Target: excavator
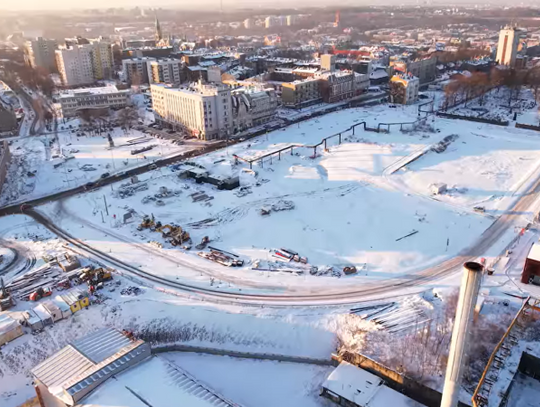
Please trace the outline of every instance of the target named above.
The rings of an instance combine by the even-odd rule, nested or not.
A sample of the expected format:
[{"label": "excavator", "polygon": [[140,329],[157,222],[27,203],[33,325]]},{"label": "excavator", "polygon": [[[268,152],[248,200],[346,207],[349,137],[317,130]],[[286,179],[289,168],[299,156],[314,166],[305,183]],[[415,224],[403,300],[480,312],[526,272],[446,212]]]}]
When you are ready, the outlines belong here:
[{"label": "excavator", "polygon": [[152,215],[151,217],[147,216],[145,216],[140,224],[137,228],[137,230],[141,231],[144,229],[149,229],[152,231],[158,230],[163,227],[162,226],[161,222],[159,221],[156,222],[154,216]]},{"label": "excavator", "polygon": [[169,237],[177,232],[178,227],[173,225],[167,224],[157,228],[156,227],[156,232],[161,232],[164,239]]},{"label": "excavator", "polygon": [[190,241],[191,239],[190,234],[186,231],[185,231],[180,227],[176,228],[176,233],[170,236],[170,242],[173,246],[177,246]]}]

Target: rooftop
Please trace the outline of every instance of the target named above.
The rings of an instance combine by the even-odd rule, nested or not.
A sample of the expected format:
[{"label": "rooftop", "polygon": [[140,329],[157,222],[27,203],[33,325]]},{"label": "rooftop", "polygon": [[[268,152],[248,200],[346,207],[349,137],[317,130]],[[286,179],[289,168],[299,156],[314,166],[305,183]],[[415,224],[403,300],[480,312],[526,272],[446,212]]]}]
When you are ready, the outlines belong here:
[{"label": "rooftop", "polygon": [[129,90],[119,91],[116,86],[107,86],[103,87],[87,88],[77,89],[73,89],[64,91],[58,96],[61,98],[68,98],[80,96],[91,95],[102,95],[120,93],[129,93]]},{"label": "rooftop", "polygon": [[154,356],[133,368],[118,375],[113,379],[104,384],[86,398],[83,402],[75,407],[99,407],[104,406],[145,407],[150,406],[155,407],[168,407],[172,405],[195,407],[240,407],[206,387],[177,366],[163,358]]},{"label": "rooftop", "polygon": [[323,387],[360,406],[367,407],[421,407],[422,405],[410,399],[406,396],[385,386],[383,380],[371,373],[346,362],[342,362],[330,375],[323,384]]}]

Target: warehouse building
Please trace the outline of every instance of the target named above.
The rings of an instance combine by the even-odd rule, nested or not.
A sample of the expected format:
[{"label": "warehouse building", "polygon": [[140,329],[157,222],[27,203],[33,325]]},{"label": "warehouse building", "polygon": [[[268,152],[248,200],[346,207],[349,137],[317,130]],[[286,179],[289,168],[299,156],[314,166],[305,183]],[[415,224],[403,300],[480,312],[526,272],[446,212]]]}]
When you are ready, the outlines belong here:
[{"label": "warehouse building", "polygon": [[150,346],[141,340],[134,340],[123,333],[111,328],[105,328],[72,342],[30,371],[34,379],[36,392],[42,407],[63,407],[76,405],[79,401],[107,379],[134,365],[150,356]]}]

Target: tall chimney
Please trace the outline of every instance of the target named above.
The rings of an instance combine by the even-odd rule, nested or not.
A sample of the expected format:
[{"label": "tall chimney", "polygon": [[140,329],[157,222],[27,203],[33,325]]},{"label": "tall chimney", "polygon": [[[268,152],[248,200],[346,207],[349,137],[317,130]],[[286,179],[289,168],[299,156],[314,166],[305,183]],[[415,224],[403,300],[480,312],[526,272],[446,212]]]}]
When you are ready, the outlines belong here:
[{"label": "tall chimney", "polygon": [[456,407],[458,403],[462,374],[462,369],[467,347],[468,336],[472,323],[474,311],[481,283],[483,266],[475,262],[466,262],[464,265],[464,271],[461,284],[459,297],[454,324],[450,348],[442,397],[441,407]]}]

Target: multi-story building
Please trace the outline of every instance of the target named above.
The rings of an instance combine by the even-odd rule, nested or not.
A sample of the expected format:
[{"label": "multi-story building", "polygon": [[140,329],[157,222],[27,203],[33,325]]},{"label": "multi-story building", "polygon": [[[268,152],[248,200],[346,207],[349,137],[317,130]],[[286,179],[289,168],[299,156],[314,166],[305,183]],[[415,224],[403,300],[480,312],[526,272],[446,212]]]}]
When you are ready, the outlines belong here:
[{"label": "multi-story building", "polygon": [[286,18],[287,27],[288,26],[292,26],[296,24],[298,20],[298,16],[296,15],[288,15]]},{"label": "multi-story building", "polygon": [[56,72],[56,64],[55,51],[57,47],[57,41],[46,39],[39,37],[34,40],[26,42],[25,47],[25,59],[28,65],[34,68],[40,67],[52,72]]},{"label": "multi-story building", "polygon": [[56,50],[56,60],[57,66],[63,85],[68,87],[86,85],[91,84],[95,81],[92,51],[92,45],[77,45],[70,48]]},{"label": "multi-story building", "polygon": [[18,125],[17,119],[15,114],[13,110],[0,105],[0,133],[4,132],[8,132],[16,129]]},{"label": "multi-story building", "polygon": [[243,24],[245,29],[250,29],[254,28],[255,24],[253,19],[252,18],[248,18],[244,20]]},{"label": "multi-story building", "polygon": [[231,90],[227,86],[205,84],[200,82],[176,88],[162,84],[151,84],[151,91],[154,113],[157,121],[176,127],[184,128],[199,138],[206,140],[226,138],[233,132],[233,119],[231,97]]},{"label": "multi-story building", "polygon": [[260,125],[272,120],[275,115],[278,105],[278,99],[274,89],[266,89],[243,88],[232,91],[231,95],[233,118],[233,131],[236,133],[247,129],[251,127]]},{"label": "multi-story building", "polygon": [[61,108],[61,115],[64,117],[75,117],[81,110],[92,109],[122,108],[126,106],[129,100],[130,90],[119,90],[114,86],[106,86],[108,87],[91,88],[70,90],[63,93],[57,98]]},{"label": "multi-story building", "polygon": [[355,94],[355,76],[353,71],[339,71],[337,72],[332,72],[326,73],[321,76],[321,92],[324,103],[333,103],[352,98]]},{"label": "multi-story building", "polygon": [[420,84],[419,78],[409,74],[401,74],[399,75],[395,75],[391,78],[390,83],[390,96],[392,103],[401,104],[412,104],[418,100],[418,96]]},{"label": "multi-story building", "polygon": [[91,40],[92,52],[92,60],[93,64],[94,78],[98,80],[105,79],[110,79],[112,76],[114,63],[113,59],[112,44],[105,41],[101,40]]},{"label": "multi-story building", "polygon": [[498,44],[497,48],[496,63],[503,65],[507,65],[513,67],[515,66],[516,59],[519,41],[519,35],[520,31],[515,27],[506,26],[505,28],[500,31]]},{"label": "multi-story building", "polygon": [[122,60],[123,74],[122,73],[123,78],[122,79],[130,84],[134,83],[139,84],[149,84],[149,73],[148,64],[152,62],[157,60],[153,58],[144,57],[142,58],[136,58],[126,59]]},{"label": "multi-story building", "polygon": [[147,61],[148,77],[150,83],[156,83],[181,84],[187,80],[187,76],[185,72],[185,66],[181,60],[172,58],[164,58],[155,60]]},{"label": "multi-story building", "polygon": [[394,70],[402,74],[411,74],[419,79],[421,84],[432,82],[436,77],[437,67],[436,69],[437,62],[437,58],[434,56],[426,58],[422,58],[408,61],[404,60],[395,60],[390,62],[390,65],[393,66]]},{"label": "multi-story building", "polygon": [[265,28],[270,28],[278,26],[282,26],[287,24],[287,16],[267,16],[265,20]]},{"label": "multi-story building", "polygon": [[306,79],[282,84],[282,92],[281,96],[283,105],[289,107],[300,108],[322,101],[321,84],[319,78],[308,78]]}]

